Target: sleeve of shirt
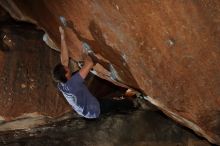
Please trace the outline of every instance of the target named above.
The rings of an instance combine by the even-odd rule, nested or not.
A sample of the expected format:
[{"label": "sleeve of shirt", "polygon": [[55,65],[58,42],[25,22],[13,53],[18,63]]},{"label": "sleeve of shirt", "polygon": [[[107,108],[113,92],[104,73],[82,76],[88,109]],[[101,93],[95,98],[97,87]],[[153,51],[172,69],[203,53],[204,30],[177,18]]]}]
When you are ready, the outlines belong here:
[{"label": "sleeve of shirt", "polygon": [[81,84],[85,81],[84,80],[79,73],[78,71],[77,73],[76,73],[72,76],[70,80],[68,80],[68,84]]}]

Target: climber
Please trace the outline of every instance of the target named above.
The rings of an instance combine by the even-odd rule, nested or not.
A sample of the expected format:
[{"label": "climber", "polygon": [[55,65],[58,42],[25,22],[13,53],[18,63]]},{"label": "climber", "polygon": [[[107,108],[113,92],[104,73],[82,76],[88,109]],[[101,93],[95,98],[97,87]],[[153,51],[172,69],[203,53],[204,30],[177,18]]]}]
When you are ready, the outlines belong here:
[{"label": "climber", "polygon": [[84,65],[80,70],[80,71],[71,76],[71,72],[69,66],[69,58],[67,46],[65,41],[65,37],[64,30],[66,28],[59,27],[59,29],[61,36],[61,63],[55,66],[54,70],[53,71],[53,76],[56,81],[59,82],[58,85],[59,90],[61,91],[68,102],[78,114],[84,117],[89,118],[95,118],[99,117],[100,111],[100,106],[98,100],[93,96],[91,94],[87,88],[83,83],[90,70],[93,66],[94,64],[90,57],[89,56],[85,56],[84,61]]},{"label": "climber", "polygon": [[56,82],[58,82],[58,88],[62,93],[66,99],[67,101],[77,113],[83,117],[90,119],[98,118],[101,112],[102,113],[107,113],[111,110],[119,108],[129,109],[133,109],[134,105],[132,101],[130,100],[112,100],[114,99],[99,100],[91,94],[87,87],[85,86],[84,81],[84,80],[87,76],[94,65],[94,63],[92,59],[88,54],[83,56],[84,62],[84,64],[80,70],[72,75],[69,66],[69,58],[68,51],[65,39],[65,32],[66,27],[61,27],[60,25],[59,29],[61,36],[61,63],[57,64],[54,69],[53,72],[53,77]]}]

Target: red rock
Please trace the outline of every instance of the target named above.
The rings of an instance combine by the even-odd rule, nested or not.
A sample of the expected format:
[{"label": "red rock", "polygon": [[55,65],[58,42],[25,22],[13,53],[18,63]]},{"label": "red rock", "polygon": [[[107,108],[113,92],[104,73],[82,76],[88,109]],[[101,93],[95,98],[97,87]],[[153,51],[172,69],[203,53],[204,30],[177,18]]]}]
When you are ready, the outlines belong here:
[{"label": "red rock", "polygon": [[220,32],[220,1],[215,0],[193,1],[188,0],[184,1],[166,0],[132,1],[128,0],[120,1],[115,1],[65,0],[61,1],[31,0],[14,0],[9,2],[1,1],[1,3],[16,19],[33,21],[46,30],[55,43],[59,46],[59,36],[58,27],[60,24],[59,17],[63,16],[67,19],[72,21],[74,25],[74,29],[68,32],[68,45],[71,51],[72,58],[76,60],[81,60],[82,49],[78,40],[85,41],[91,46],[96,55],[103,59],[104,63],[95,67],[97,74],[107,80],[112,81],[111,76],[113,73],[116,82],[141,91],[150,96],[148,100],[159,108],[169,116],[184,125],[192,129],[198,134],[203,136],[213,143],[220,144],[220,105],[219,101],[220,95],[220,53],[219,48]]}]

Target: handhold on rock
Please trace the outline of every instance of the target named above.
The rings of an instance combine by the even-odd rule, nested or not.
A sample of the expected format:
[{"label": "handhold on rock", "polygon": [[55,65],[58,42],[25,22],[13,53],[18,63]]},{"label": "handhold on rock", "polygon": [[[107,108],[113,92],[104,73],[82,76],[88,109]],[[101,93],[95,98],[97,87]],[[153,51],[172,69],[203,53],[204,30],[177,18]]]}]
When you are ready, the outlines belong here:
[{"label": "handhold on rock", "polygon": [[84,53],[89,54],[93,54],[94,53],[90,46],[85,42],[82,43],[84,44],[82,44],[84,49]]}]

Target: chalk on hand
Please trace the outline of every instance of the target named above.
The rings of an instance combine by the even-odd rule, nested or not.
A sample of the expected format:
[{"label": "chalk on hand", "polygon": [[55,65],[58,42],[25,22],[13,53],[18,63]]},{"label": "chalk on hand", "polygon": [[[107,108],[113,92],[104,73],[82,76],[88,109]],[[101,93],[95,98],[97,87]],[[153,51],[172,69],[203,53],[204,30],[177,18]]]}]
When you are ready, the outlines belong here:
[{"label": "chalk on hand", "polygon": [[63,16],[61,16],[59,17],[60,21],[64,27],[67,27],[67,21],[65,17]]}]

